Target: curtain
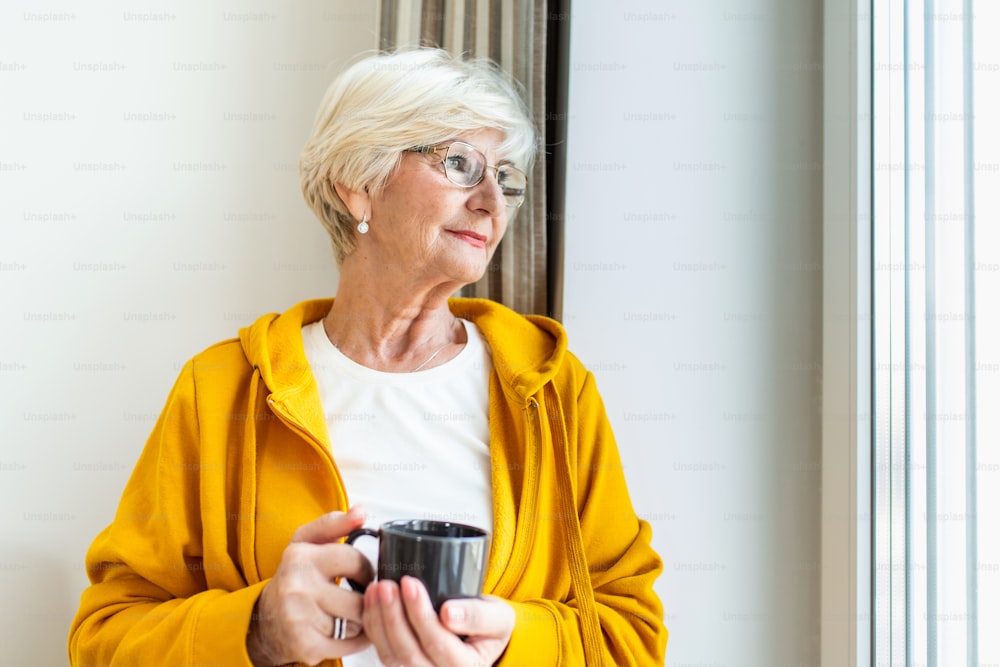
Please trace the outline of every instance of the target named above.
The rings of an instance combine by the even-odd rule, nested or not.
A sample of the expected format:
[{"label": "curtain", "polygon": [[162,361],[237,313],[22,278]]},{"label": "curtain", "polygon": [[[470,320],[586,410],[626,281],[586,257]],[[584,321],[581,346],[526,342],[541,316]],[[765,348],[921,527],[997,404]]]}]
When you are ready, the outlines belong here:
[{"label": "curtain", "polygon": [[1000,638],[995,628],[1000,615],[1000,545],[995,524],[1000,516],[1000,436],[998,371],[1000,332],[995,314],[1000,290],[1000,241],[995,230],[999,211],[997,94],[1000,49],[996,45],[1000,14],[994,2],[966,0],[878,0],[873,4],[874,295],[874,467],[873,502],[874,659],[877,664],[953,667],[1000,664]]},{"label": "curtain", "polygon": [[[419,45],[441,47],[453,53],[493,59],[520,84],[538,130],[546,136],[542,146],[550,146],[553,119],[560,117],[547,111],[547,97],[552,104],[551,83],[554,63],[549,51],[549,10],[545,0],[416,0],[409,2],[382,0],[379,10],[378,47],[383,50]],[[493,299],[523,313],[546,314],[557,318],[561,316],[562,233],[559,189],[552,198],[552,189],[562,178],[546,178],[551,172],[547,150],[540,150],[531,173],[526,200],[510,225],[484,277],[478,282],[463,288],[461,295]],[[562,155],[563,142],[557,141],[556,159]],[[563,123],[555,128],[564,137]]]}]

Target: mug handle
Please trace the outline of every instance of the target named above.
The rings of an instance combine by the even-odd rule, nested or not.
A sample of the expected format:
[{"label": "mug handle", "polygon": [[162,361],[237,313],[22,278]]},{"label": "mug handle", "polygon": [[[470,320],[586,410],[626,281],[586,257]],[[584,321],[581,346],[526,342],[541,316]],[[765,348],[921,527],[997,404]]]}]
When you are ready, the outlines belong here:
[{"label": "mug handle", "polygon": [[[345,541],[346,544],[351,545],[361,536],[370,536],[379,539],[380,537],[380,531],[367,528],[360,528],[351,532],[347,537]],[[353,590],[357,592],[364,592],[366,587],[351,579],[347,578],[347,580]]]}]

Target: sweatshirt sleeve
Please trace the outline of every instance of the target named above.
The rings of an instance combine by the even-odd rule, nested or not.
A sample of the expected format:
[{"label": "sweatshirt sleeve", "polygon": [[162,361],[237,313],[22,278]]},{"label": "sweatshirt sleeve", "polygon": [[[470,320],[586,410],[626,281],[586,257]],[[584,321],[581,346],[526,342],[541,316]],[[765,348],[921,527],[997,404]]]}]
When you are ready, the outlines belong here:
[{"label": "sweatshirt sleeve", "polygon": [[189,361],[177,381],[124,490],[114,521],[96,537],[85,557],[90,586],[84,591],[69,633],[69,656],[71,665],[250,665],[244,642],[252,612],[264,582],[249,587],[233,561],[223,554],[206,555],[202,537],[201,499],[205,491],[201,471],[207,464],[200,451],[193,366]]},{"label": "sweatshirt sleeve", "polygon": [[[602,665],[663,666],[668,633],[663,623],[663,607],[652,586],[664,567],[651,545],[650,525],[636,516],[628,492],[622,464],[606,412],[592,375],[587,372],[578,396],[575,415],[566,414],[570,450],[577,472],[575,492],[584,548],[602,632]],[[515,630],[499,665],[507,667],[548,664],[553,665],[584,665],[584,652],[579,610],[575,598],[564,601],[544,600],[526,600],[511,602],[516,614]]]}]

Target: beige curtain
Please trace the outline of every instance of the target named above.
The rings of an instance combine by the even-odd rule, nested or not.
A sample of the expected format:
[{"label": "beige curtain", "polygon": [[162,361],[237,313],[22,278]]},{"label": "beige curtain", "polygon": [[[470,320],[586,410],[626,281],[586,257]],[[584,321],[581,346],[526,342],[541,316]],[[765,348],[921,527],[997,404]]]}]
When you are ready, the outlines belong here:
[{"label": "beige curtain", "polygon": [[[546,109],[545,78],[547,3],[543,0],[384,0],[380,3],[378,44],[382,50],[419,45],[442,47],[452,53],[491,58],[520,83],[539,132],[545,132]],[[531,174],[527,197],[496,253],[492,265],[481,281],[463,288],[462,295],[493,299],[523,313],[536,313],[559,317],[560,300],[551,295],[548,238],[546,219],[546,154],[540,150]]]}]

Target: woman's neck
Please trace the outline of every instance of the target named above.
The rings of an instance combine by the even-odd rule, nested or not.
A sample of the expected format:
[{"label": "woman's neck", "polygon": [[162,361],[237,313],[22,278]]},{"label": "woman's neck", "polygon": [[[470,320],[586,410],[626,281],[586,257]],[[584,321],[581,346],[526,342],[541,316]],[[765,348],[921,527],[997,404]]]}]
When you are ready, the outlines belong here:
[{"label": "woman's neck", "polygon": [[448,308],[449,287],[442,286],[435,289],[418,289],[412,285],[393,284],[386,275],[380,280],[367,280],[348,271],[342,273],[334,305],[324,320],[324,328],[332,343],[344,354],[361,365],[388,372],[407,372],[436,366],[454,357],[466,342],[465,329]]}]

